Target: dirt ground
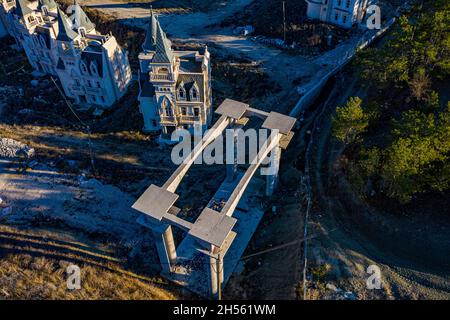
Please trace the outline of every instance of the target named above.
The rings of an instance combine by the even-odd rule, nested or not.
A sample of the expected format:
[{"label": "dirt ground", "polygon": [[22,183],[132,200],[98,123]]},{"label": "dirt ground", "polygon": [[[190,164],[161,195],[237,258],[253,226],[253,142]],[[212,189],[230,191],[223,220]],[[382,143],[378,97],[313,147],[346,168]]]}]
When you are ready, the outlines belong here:
[{"label": "dirt ground", "polygon": [[[336,105],[340,105],[351,95],[364,96],[364,90],[354,80],[352,85],[345,84],[344,94],[335,97],[329,104],[325,105],[323,115],[317,125],[317,133],[311,155],[314,204],[309,222],[310,228],[310,262],[308,271],[310,283],[308,292],[309,298],[337,298],[333,291],[325,288],[325,284],[332,284],[344,291],[353,292],[358,299],[450,299],[450,256],[445,252],[450,252],[450,222],[445,201],[437,202],[427,201],[413,210],[400,215],[396,212],[390,212],[387,208],[383,211],[377,210],[363,202],[354,194],[339,167],[339,160],[343,150],[342,146],[330,137],[330,120]],[[371,265],[377,265],[381,271],[382,287],[378,290],[367,290],[366,282],[370,275],[366,269]],[[320,267],[326,271],[318,277],[313,276]]]}]

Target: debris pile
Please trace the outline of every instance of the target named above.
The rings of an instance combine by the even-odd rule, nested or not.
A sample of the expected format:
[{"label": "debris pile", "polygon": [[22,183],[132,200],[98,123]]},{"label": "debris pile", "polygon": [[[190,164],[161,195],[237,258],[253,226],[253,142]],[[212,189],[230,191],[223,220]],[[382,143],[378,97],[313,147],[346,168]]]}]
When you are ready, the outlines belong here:
[{"label": "debris pile", "polygon": [[24,157],[29,158],[33,157],[35,152],[33,148],[31,148],[24,144],[12,139],[4,138],[0,138],[0,157],[13,158],[20,157]]}]

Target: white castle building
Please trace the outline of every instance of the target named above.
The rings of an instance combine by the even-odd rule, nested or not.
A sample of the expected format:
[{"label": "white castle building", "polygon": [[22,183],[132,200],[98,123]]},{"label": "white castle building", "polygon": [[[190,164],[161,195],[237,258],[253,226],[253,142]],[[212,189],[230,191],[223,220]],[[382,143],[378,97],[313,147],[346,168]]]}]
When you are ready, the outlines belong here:
[{"label": "white castle building", "polygon": [[351,28],[354,24],[359,23],[363,20],[368,1],[369,0],[306,0],[308,5],[307,10],[307,16],[312,19],[317,19],[326,22],[338,25],[345,28]]},{"label": "white castle building", "polygon": [[144,132],[156,132],[161,131],[163,135],[169,135],[178,128],[193,129],[194,123],[199,123],[204,131],[210,125],[212,117],[211,103],[212,104],[210,55],[206,47],[203,55],[196,51],[176,51],[171,48],[171,43],[162,29],[157,18],[152,12],[143,46],[143,52],[139,55],[140,67],[140,92],[139,96],[140,110],[144,119]]},{"label": "white castle building", "polygon": [[72,6],[73,13],[69,18],[58,6],[53,0],[0,0],[0,19],[4,27],[8,32],[24,50],[32,67],[42,73],[58,76],[67,96],[79,103],[97,105],[103,107],[109,107],[123,96],[132,77],[127,54],[119,45],[113,35],[101,35],[95,30],[95,26],[77,3]]}]

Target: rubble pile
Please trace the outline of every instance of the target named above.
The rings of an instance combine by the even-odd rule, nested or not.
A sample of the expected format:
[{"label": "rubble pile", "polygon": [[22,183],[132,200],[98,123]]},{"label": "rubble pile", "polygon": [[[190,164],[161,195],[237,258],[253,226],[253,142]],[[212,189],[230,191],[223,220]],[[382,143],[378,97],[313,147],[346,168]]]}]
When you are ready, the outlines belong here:
[{"label": "rubble pile", "polygon": [[34,149],[29,147],[26,145],[15,140],[6,138],[0,138],[0,157],[12,158],[19,157],[25,157],[29,158],[33,156],[34,156]]}]

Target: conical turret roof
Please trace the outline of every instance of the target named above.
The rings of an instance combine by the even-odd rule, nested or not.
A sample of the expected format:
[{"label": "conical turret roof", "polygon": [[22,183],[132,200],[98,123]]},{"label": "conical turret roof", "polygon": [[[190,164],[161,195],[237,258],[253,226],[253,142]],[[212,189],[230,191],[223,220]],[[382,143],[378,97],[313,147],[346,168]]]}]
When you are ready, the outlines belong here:
[{"label": "conical turret roof", "polygon": [[163,63],[170,63],[172,62],[173,54],[171,47],[171,43],[169,39],[167,39],[166,35],[162,29],[160,25],[159,21],[157,21],[156,44],[156,53],[152,61],[152,62]]},{"label": "conical turret roof", "polygon": [[64,12],[58,7],[58,21],[57,19],[58,25],[58,30],[59,28],[58,35],[56,39],[56,40],[61,41],[65,41],[69,42],[74,40],[78,35],[77,33],[73,31],[69,25],[68,19]]},{"label": "conical turret roof", "polygon": [[25,0],[16,0],[16,5],[15,12],[17,16],[23,17],[28,14],[32,13],[32,9],[27,5],[29,5],[29,1]]},{"label": "conical turret roof", "polygon": [[156,43],[157,23],[156,17],[153,13],[153,10],[151,10],[151,14],[150,21],[147,27],[146,33],[146,37],[142,47],[144,51],[154,51],[156,48]]}]

